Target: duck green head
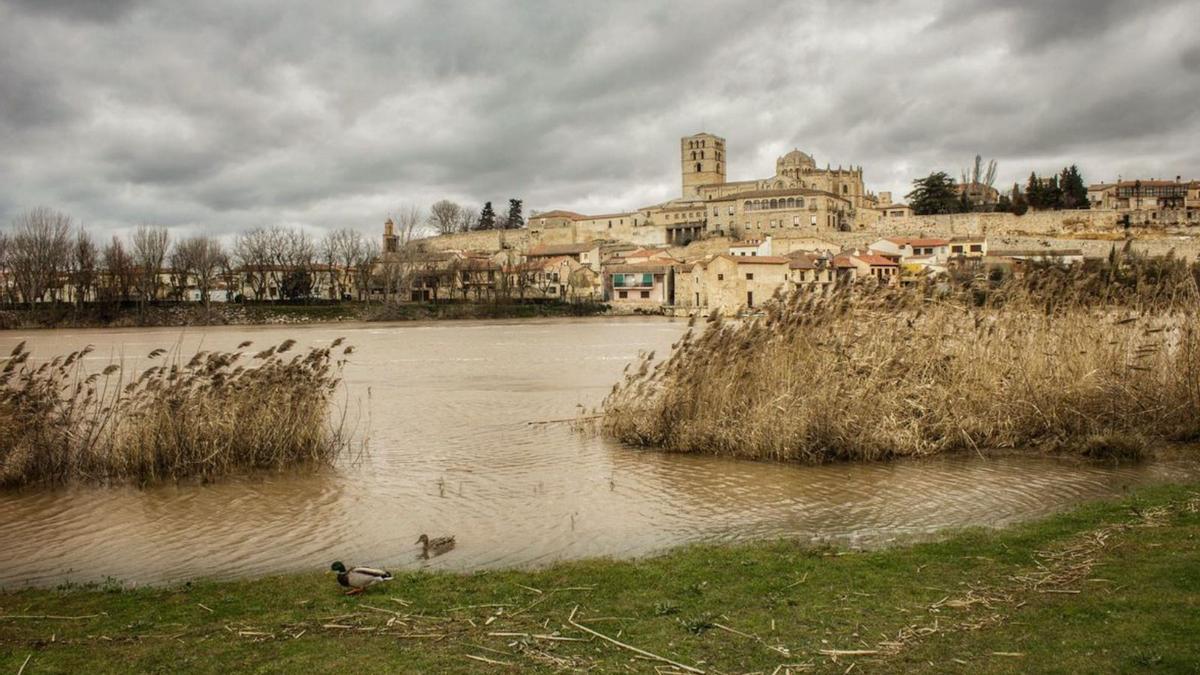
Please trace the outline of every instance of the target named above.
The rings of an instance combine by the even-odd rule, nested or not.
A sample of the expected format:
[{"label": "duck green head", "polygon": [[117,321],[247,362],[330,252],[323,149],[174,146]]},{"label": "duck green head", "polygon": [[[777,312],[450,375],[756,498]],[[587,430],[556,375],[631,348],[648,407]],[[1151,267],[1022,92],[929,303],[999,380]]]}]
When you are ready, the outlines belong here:
[{"label": "duck green head", "polygon": [[345,573],[346,569],[344,565],[341,561],[335,561],[330,568],[332,572],[341,573]]}]

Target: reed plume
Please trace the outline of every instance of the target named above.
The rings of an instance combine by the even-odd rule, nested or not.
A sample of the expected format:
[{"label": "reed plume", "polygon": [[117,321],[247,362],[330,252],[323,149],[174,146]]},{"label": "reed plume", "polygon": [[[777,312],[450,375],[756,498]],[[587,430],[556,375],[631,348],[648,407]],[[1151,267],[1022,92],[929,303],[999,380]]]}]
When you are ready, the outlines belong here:
[{"label": "reed plume", "polygon": [[1139,456],[1150,442],[1200,439],[1200,342],[1196,272],[1178,260],[1121,259],[1072,269],[1040,265],[1019,278],[1000,279],[981,274],[901,289],[843,285],[827,293],[800,291],[771,302],[757,318],[730,321],[714,315],[706,328],[691,327],[666,360],[655,364],[649,355],[629,370],[601,405],[601,431],[626,443],[672,451],[815,463],[837,460],[868,460],[1003,448],[1050,448],[1099,457]]},{"label": "reed plume", "polygon": [[0,373],[0,486],[80,480],[147,483],[188,478],[210,479],[237,471],[332,464],[349,444],[340,423],[331,422],[329,412],[343,362],[332,355],[332,347],[310,349],[307,353],[286,354],[296,342],[290,340],[245,359],[243,352],[199,352],[183,363],[157,348],[147,356],[156,363],[127,378],[118,364],[111,364],[98,372],[86,373],[82,364],[91,346],[33,367],[24,342],[13,350]]}]

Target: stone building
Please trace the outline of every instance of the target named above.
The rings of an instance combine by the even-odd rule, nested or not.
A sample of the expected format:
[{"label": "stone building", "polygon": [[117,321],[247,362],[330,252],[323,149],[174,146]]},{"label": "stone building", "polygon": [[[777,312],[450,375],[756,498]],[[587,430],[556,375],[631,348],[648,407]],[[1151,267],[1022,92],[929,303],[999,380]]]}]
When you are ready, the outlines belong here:
[{"label": "stone building", "polygon": [[714,235],[741,237],[771,234],[777,237],[808,237],[818,232],[855,230],[882,218],[878,198],[866,190],[861,167],[819,168],[811,156],[797,149],[777,158],[774,175],[766,178],[730,182],[725,179],[728,162],[726,139],[706,132],[680,138],[681,197],[631,211],[589,216],[561,209],[533,214],[528,221],[530,230],[542,236],[552,232],[568,231],[571,242],[598,239],[628,242],[642,246],[679,245]]},{"label": "stone building", "polygon": [[1179,224],[1200,224],[1200,181],[1184,181],[1179,176],[1174,180],[1123,180],[1113,183],[1090,184],[1086,192],[1091,209],[1115,210],[1122,217],[1128,216],[1131,223],[1136,224],[1170,223]]}]

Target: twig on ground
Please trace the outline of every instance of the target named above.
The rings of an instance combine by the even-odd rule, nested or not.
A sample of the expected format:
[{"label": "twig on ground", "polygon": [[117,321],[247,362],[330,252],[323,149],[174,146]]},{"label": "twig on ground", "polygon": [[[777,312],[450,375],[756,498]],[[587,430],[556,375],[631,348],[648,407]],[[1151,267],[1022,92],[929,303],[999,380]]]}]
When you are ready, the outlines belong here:
[{"label": "twig on ground", "polygon": [[574,620],[579,605],[576,605],[572,610],[566,622],[576,628],[620,647],[641,655],[645,657],[663,662],[692,673],[697,673],[703,675],[704,671],[666,658],[619,641],[580,624]]},{"label": "twig on ground", "polygon": [[103,616],[107,613],[73,616],[49,615],[0,615],[0,620],[83,620]]},{"label": "twig on ground", "polygon": [[481,656],[469,654],[463,654],[466,658],[494,665],[511,666],[516,665],[511,662],[496,660]]}]

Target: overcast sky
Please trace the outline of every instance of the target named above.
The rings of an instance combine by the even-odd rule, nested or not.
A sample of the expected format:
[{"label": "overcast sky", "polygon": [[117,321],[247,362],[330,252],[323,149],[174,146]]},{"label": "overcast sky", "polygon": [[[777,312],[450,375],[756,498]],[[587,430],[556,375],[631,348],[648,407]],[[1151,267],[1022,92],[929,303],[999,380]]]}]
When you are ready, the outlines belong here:
[{"label": "overcast sky", "polygon": [[318,230],[348,225],[372,231],[403,203],[426,205],[442,197],[473,205],[521,196],[527,208],[609,212],[667,200],[679,194],[678,137],[703,130],[726,137],[730,180],[770,176],[777,156],[797,146],[824,163],[863,165],[868,189],[906,192],[912,178],[940,168],[957,177],[977,152],[999,161],[999,185],[1078,162],[1088,182],[1124,176],[1200,178],[1200,1],[1092,0],[836,2],[527,2],[267,1],[0,0],[0,224],[33,205],[56,206],[105,235],[144,222],[222,234],[257,225],[298,224]]}]

